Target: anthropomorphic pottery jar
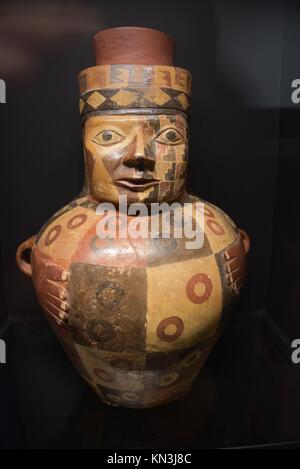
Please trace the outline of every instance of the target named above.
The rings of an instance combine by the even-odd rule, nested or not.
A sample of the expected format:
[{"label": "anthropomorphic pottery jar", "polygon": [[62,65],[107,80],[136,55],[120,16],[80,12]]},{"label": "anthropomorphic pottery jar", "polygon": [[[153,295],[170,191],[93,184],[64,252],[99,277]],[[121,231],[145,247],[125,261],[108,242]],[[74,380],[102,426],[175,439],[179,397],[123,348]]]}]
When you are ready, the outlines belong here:
[{"label": "anthropomorphic pottery jar", "polygon": [[[80,109],[82,121],[86,174],[84,189],[78,197],[57,213],[44,225],[39,233],[21,245],[17,253],[17,262],[22,271],[33,278],[38,299],[63,346],[83,377],[107,404],[139,408],[160,405],[181,397],[187,392],[219,336],[231,307],[237,300],[245,275],[246,254],[249,249],[249,239],[221,209],[186,193],[185,186],[188,158],[188,134],[191,82],[190,72],[173,65],[174,42],[161,32],[142,28],[115,28],[99,32],[95,37],[97,65],[80,72]],[[191,237],[183,230],[181,237],[177,235],[178,221],[183,220],[188,205],[190,226],[202,233],[201,242],[190,247]],[[158,203],[164,204],[161,212],[152,214],[151,207]],[[26,262],[24,254],[29,248],[31,252],[31,263]],[[121,210],[120,200],[127,201],[127,210]],[[114,236],[107,236],[109,229],[115,229]],[[142,235],[142,221],[148,224]],[[125,235],[120,235],[122,226],[126,226]],[[144,215],[137,208],[146,207]],[[139,237],[128,226],[135,227]],[[169,234],[164,230],[167,225],[170,229]],[[105,236],[100,230],[105,226]]]}]

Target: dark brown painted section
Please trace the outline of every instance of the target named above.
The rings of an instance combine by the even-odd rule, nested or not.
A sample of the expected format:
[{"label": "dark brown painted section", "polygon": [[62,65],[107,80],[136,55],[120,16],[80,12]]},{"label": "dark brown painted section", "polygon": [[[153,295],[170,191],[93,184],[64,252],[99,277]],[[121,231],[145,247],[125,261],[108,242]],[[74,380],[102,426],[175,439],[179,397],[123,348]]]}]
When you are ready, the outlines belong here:
[{"label": "dark brown painted section", "polygon": [[75,342],[85,345],[92,345],[97,347],[101,350],[105,350],[113,352],[143,352],[145,348],[146,296],[147,292],[146,277],[146,272],[142,269],[127,267],[96,266],[77,263],[72,266],[69,287],[71,302],[69,316],[69,322],[72,328]]}]

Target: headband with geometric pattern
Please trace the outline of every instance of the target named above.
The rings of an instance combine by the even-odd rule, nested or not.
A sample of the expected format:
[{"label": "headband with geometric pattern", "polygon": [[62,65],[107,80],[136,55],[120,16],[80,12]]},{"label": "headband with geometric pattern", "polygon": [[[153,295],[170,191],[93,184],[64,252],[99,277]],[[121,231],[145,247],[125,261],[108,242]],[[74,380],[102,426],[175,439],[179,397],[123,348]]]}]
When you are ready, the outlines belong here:
[{"label": "headband with geometric pattern", "polygon": [[190,109],[191,75],[187,70],[173,66],[157,65],[114,64],[110,65],[100,65],[83,70],[79,75],[80,95],[80,111],[83,122],[90,115],[100,114],[104,111],[115,112],[146,109],[155,112],[161,109],[165,112],[180,111],[188,115]]}]

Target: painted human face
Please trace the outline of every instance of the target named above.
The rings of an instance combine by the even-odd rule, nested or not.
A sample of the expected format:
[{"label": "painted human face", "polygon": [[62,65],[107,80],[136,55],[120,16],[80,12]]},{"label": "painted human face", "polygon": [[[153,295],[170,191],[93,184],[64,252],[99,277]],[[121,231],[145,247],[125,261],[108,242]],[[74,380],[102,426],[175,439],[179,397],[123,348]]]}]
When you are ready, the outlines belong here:
[{"label": "painted human face", "polygon": [[84,133],[88,182],[91,195],[100,202],[105,201],[118,204],[120,195],[126,195],[128,203],[141,202],[145,203],[174,201],[179,198],[184,188],[187,165],[188,143],[187,134],[188,130],[186,118],[179,114],[172,115],[154,115],[148,116],[142,115],[115,115],[95,116],[88,119],[85,124]]}]

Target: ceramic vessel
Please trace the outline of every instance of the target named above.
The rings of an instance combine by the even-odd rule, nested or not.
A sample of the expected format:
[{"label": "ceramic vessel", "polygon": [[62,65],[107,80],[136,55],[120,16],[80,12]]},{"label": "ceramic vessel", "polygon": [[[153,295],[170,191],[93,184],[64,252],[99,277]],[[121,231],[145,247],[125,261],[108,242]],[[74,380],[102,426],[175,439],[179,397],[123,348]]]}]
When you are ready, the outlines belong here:
[{"label": "ceramic vessel", "polygon": [[[80,89],[80,110],[82,123],[86,172],[84,189],[78,197],[52,217],[42,228],[38,235],[31,238],[20,246],[17,253],[17,262],[22,271],[33,278],[38,299],[63,346],[83,377],[107,404],[139,408],[160,405],[181,397],[187,392],[219,336],[232,306],[236,301],[245,278],[246,254],[249,249],[249,238],[221,209],[186,193],[185,185],[188,157],[188,134],[191,82],[191,73],[173,65],[174,42],[161,32],[142,28],[115,28],[99,32],[95,37],[96,66],[82,71],[79,77]],[[112,238],[99,237],[99,221],[107,221],[117,209],[113,227],[136,221],[138,213],[129,215],[120,211],[120,196],[126,196],[130,208],[137,203],[143,203],[149,211],[142,220],[159,220],[156,236],[135,237],[127,233],[125,237],[116,236]],[[178,223],[176,213],[182,216],[185,203],[192,207],[191,218],[192,226],[197,226],[196,213],[200,213],[203,242],[197,248],[187,249],[188,236],[177,237],[173,234]],[[171,236],[164,239],[162,220],[170,214]],[[150,214],[152,203],[166,203],[166,209],[159,215]],[[106,213],[99,211],[99,204],[104,202],[111,203]],[[31,262],[26,262],[24,252],[31,249]],[[172,211],[169,203],[177,202],[176,210]]]}]

